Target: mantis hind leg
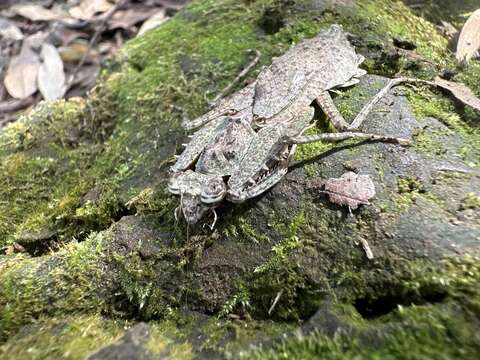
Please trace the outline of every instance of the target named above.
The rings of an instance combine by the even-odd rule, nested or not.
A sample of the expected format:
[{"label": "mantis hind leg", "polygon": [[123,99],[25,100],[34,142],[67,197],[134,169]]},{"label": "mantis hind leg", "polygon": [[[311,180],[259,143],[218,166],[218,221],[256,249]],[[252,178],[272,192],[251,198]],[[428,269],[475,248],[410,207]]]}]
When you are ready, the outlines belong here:
[{"label": "mantis hind leg", "polygon": [[413,79],[403,78],[390,79],[387,84],[364,106],[354,119],[350,125],[348,123],[336,107],[328,91],[325,91],[316,97],[316,102],[329,118],[337,129],[341,131],[352,131],[356,130],[360,127],[372,110],[375,105],[383,98],[384,98],[393,87],[405,82],[412,82]]},{"label": "mantis hind leg", "polygon": [[354,139],[386,142],[399,144],[402,145],[408,145],[412,142],[407,139],[382,135],[366,133],[356,132],[342,132],[338,133],[325,133],[313,135],[303,135],[291,137],[286,140],[287,143],[296,144],[305,144],[320,141],[332,142],[336,142],[345,140],[350,139]]}]

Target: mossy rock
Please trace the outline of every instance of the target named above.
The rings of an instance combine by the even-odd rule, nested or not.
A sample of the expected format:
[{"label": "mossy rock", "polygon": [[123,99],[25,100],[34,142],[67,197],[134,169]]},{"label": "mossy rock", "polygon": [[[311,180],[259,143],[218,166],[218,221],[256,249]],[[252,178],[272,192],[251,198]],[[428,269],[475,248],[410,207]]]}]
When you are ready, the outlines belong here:
[{"label": "mossy rock", "polygon": [[[327,358],[368,358],[469,357],[479,351],[478,327],[480,311],[479,269],[480,221],[480,137],[477,122],[479,114],[458,104],[444,94],[425,88],[397,88],[377,105],[361,130],[414,139],[411,147],[380,143],[313,144],[300,146],[288,174],[278,185],[259,197],[239,205],[225,204],[217,210],[221,218],[213,231],[201,226],[191,230],[173,216],[178,199],[166,192],[167,170],[187,138],[180,125],[183,112],[192,118],[205,112],[209,101],[249,62],[248,48],[262,51],[261,63],[247,76],[250,82],[273,57],[281,55],[292,43],[314,35],[334,22],[342,24],[359,51],[367,57],[365,68],[372,74],[335,97],[335,103],[349,121],[394,73],[427,78],[445,69],[455,69],[454,59],[434,24],[420,17],[400,2],[387,0],[327,1],[198,1],[193,3],[160,28],[128,43],[103,72],[97,87],[86,101],[75,100],[44,103],[0,133],[0,286],[0,354],[6,357],[96,358],[128,354],[136,358],[239,356],[263,358],[308,358],[320,353]],[[370,175],[376,185],[377,195],[370,204],[352,212],[329,203],[320,189],[323,181],[349,170]],[[478,62],[457,70],[456,77],[480,93]],[[480,4],[465,0],[449,17],[455,20]],[[393,38],[415,44],[418,57],[394,47]],[[362,247],[369,243],[375,259],[368,260]],[[310,132],[319,132],[328,128],[318,112],[319,126]],[[61,332],[64,347],[51,342]]]}]

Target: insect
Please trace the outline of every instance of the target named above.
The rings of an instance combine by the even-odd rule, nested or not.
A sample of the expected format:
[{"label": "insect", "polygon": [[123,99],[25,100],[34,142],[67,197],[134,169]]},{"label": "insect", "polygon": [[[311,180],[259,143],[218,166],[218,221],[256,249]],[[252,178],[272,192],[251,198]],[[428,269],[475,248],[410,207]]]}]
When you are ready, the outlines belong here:
[{"label": "insect", "polygon": [[[339,141],[352,138],[383,141],[404,144],[409,140],[394,137],[356,132],[375,104],[394,86],[406,80],[393,79],[365,106],[351,123],[347,123],[335,106],[329,93],[333,89],[354,85],[366,72],[358,67],[365,59],[356,53],[340,26],[334,25],[313,38],[304,41],[293,47],[280,57],[274,59],[271,65],[261,71],[255,82],[220,102],[215,108],[195,120],[183,122],[184,128],[189,131],[197,129],[171,169],[171,175],[168,188],[171,193],[180,196],[180,205],[175,214],[181,212],[189,224],[196,224],[208,210],[214,210],[223,200],[238,203],[262,194],[281,180],[288,170],[288,165],[295,152],[296,145],[319,141]],[[302,133],[311,126],[314,113],[313,100],[317,103],[340,132],[306,136]]]}]

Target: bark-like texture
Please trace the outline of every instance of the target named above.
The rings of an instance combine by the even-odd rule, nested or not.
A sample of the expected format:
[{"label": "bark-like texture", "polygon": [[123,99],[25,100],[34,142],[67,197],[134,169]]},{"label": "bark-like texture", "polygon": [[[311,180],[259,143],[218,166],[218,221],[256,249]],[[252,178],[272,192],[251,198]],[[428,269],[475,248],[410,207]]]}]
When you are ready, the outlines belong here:
[{"label": "bark-like texture", "polygon": [[[377,106],[361,130],[415,139],[410,148],[380,143],[313,144],[300,146],[288,175],[265,195],[240,205],[226,204],[219,209],[220,220],[213,232],[201,228],[188,231],[183,222],[175,222],[173,211],[179,200],[166,192],[167,170],[186,137],[179,124],[184,110],[191,118],[204,113],[208,102],[249,62],[247,48],[262,51],[262,63],[247,76],[252,80],[261,68],[301,38],[309,37],[333,23],[341,23],[366,59],[365,68],[372,74],[391,76],[398,73],[428,78],[442,69],[455,69],[454,58],[446,51],[447,40],[438,34],[434,24],[412,13],[402,2],[389,1],[219,1],[198,0],[160,28],[129,43],[104,72],[97,88],[87,100],[44,104],[0,133],[0,241],[3,247],[0,264],[0,354],[14,358],[84,358],[90,353],[112,358],[128,347],[137,358],[237,356],[243,353],[263,359],[285,355],[298,359],[321,353],[325,358],[374,357],[468,357],[479,351],[478,326],[480,307],[478,250],[480,235],[480,155],[479,114],[461,107],[443,94],[424,88],[398,88]],[[321,181],[349,170],[372,176],[378,193],[372,204],[352,213],[329,203],[319,189]],[[339,109],[350,120],[383,84],[386,78],[373,75],[335,97]],[[455,76],[480,94],[480,66],[475,61]],[[421,59],[393,46],[393,38],[416,44]],[[452,21],[480,4],[466,1],[449,15]],[[376,258],[369,262],[360,244],[367,239]],[[126,334],[124,328],[142,320],[147,323]],[[301,339],[292,334],[299,326],[304,335]],[[64,342],[51,343],[60,333]],[[283,333],[292,335],[283,343]]]}]

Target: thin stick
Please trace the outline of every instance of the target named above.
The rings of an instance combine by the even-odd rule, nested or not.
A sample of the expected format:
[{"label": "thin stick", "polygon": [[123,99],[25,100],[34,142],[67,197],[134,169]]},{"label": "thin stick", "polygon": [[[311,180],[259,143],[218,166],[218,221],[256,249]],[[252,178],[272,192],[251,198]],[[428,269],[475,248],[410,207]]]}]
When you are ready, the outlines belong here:
[{"label": "thin stick", "polygon": [[[261,54],[259,50],[254,50],[256,56],[255,57],[237,76],[234,80],[219,93],[210,103],[210,107],[215,107],[220,99],[221,99],[232,89],[234,85],[240,81],[252,68],[256,66],[260,58]],[[251,51],[253,50],[249,50],[247,51]]]},{"label": "thin stick", "polygon": [[282,291],[278,292],[269,310],[268,311],[268,315],[270,315],[274,309],[278,302],[283,292],[283,290],[280,290]]},{"label": "thin stick", "polygon": [[5,113],[17,111],[25,108],[31,105],[35,102],[35,98],[34,96],[30,96],[30,97],[24,99],[8,101],[6,102],[0,103],[0,113]]},{"label": "thin stick", "polygon": [[108,10],[104,15],[101,21],[94,34],[90,40],[86,51],[82,57],[80,61],[75,68],[67,84],[67,88],[70,88],[74,81],[79,71],[84,64],[92,49],[95,45],[106,24],[120,7],[123,7],[128,0],[118,0],[113,7]]},{"label": "thin stick", "polygon": [[368,260],[372,260],[374,257],[373,253],[370,247],[368,242],[364,238],[360,238],[360,241],[363,248],[365,252],[366,256]]}]

